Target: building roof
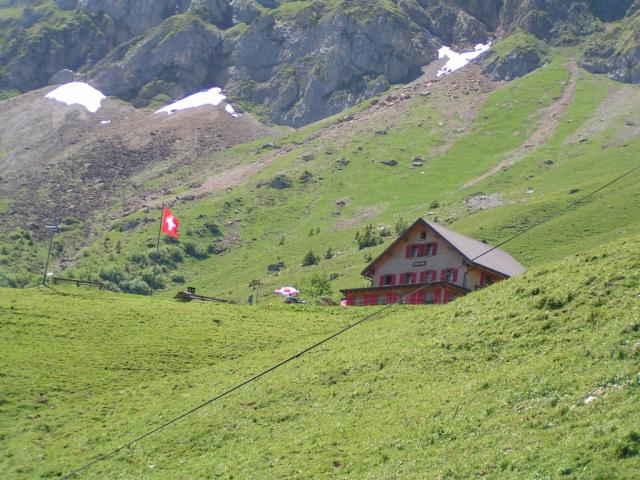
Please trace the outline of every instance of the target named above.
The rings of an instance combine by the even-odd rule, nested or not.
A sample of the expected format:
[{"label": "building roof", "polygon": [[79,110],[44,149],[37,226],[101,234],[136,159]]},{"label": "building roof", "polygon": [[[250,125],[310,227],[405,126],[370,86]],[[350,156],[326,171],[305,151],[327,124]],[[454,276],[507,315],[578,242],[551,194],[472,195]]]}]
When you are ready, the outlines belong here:
[{"label": "building roof", "polygon": [[387,249],[365,268],[362,274],[367,276],[377,262],[390,251],[411,231],[417,226],[421,225],[431,229],[446,242],[459,252],[464,258],[468,262],[508,277],[519,275],[527,270],[520,263],[504,251],[482,242],[453,231],[439,224],[419,218],[411,226],[390,245]]}]

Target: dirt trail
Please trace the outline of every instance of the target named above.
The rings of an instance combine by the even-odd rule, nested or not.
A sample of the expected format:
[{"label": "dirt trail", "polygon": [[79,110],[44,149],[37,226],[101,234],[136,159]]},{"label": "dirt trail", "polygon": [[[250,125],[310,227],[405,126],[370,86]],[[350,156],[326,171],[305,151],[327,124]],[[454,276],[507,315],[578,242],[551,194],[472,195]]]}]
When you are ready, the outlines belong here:
[{"label": "dirt trail", "polygon": [[572,62],[568,65],[570,76],[567,87],[560,98],[548,107],[541,111],[541,121],[540,125],[526,141],[517,149],[508,153],[502,160],[488,171],[464,184],[462,188],[469,188],[479,183],[489,177],[497,173],[504,168],[510,167],[535,151],[535,149],[549,141],[556,130],[559,123],[571,102],[573,97],[576,85],[576,80],[579,73],[576,63]]}]

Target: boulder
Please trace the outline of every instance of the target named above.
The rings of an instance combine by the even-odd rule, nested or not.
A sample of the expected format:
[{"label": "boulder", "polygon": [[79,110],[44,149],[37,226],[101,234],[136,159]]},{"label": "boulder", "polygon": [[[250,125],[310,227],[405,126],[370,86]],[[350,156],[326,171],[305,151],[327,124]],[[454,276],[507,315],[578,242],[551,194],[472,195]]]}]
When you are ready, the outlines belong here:
[{"label": "boulder", "polygon": [[272,273],[279,272],[286,267],[284,262],[277,262],[279,263],[269,264],[267,267],[267,272]]},{"label": "boulder", "polygon": [[523,76],[538,68],[542,65],[542,59],[538,53],[531,51],[522,51],[518,52],[513,52],[505,56],[492,56],[483,66],[481,72],[493,80],[502,80],[509,81]]},{"label": "boulder", "polygon": [[49,85],[59,85],[69,83],[74,81],[76,77],[76,73],[71,70],[67,69],[63,69],[58,72],[53,76],[49,79]]},{"label": "boulder", "polygon": [[291,188],[293,186],[293,182],[285,175],[278,175],[270,180],[267,184],[269,188],[280,190]]}]

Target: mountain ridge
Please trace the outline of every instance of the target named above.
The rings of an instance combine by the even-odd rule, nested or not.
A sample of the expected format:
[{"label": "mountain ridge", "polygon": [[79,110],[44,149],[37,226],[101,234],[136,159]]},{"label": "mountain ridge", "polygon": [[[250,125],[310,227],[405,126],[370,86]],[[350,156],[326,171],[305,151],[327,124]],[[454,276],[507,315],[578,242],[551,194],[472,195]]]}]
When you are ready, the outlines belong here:
[{"label": "mountain ridge", "polygon": [[[464,47],[493,38],[503,38],[521,29],[539,40],[556,45],[582,44],[586,38],[606,31],[610,22],[626,22],[636,32],[638,1],[575,0],[568,5],[552,0],[494,0],[490,1],[440,0],[431,3],[408,0],[281,2],[183,0],[177,2],[114,2],[107,0],[15,0],[0,2],[0,24],[5,32],[0,38],[0,91],[11,92],[42,87],[62,69],[78,70],[77,78],[87,80],[109,95],[116,95],[139,106],[180,97],[211,86],[226,87],[234,100],[274,122],[298,127],[339,112],[388,89],[390,85],[407,81],[423,66],[435,59],[442,44]],[[587,47],[583,64],[600,73],[611,72],[618,80],[636,82],[636,73],[617,73],[638,54],[615,50],[613,39],[603,34],[594,42],[602,48]],[[488,70],[495,79],[515,79],[542,65],[546,59],[517,44],[510,53],[491,58]],[[608,58],[613,54],[614,60],[597,60],[598,55]],[[604,44],[614,50],[602,50]]]}]

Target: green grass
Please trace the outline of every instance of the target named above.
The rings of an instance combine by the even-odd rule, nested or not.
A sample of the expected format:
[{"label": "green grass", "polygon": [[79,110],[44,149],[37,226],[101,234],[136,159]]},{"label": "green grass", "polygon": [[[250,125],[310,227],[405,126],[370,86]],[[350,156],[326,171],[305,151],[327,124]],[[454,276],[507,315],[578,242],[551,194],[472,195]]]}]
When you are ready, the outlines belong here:
[{"label": "green grass", "polygon": [[492,46],[491,53],[501,57],[505,57],[515,52],[537,53],[543,58],[547,57],[549,53],[547,45],[542,41],[537,39],[534,35],[519,29],[498,42]]},{"label": "green grass", "polygon": [[[427,98],[417,95],[405,103],[403,114],[383,119],[361,131],[342,133],[326,139],[317,135],[334,127],[344,114],[366,112],[373,99],[351,110],[298,130],[282,129],[269,136],[181,166],[174,175],[138,179],[148,190],[169,191],[168,199],[185,190],[185,186],[233,167],[260,160],[274,151],[260,147],[270,141],[287,152],[231,190],[192,201],[180,201],[171,207],[182,223],[180,243],[172,247],[182,251],[183,260],[162,267],[160,276],[167,288],[161,295],[171,296],[184,286],[170,281],[174,275],[183,275],[187,283],[202,292],[243,302],[252,291],[247,285],[254,279],[262,279],[265,293],[285,284],[301,285],[312,273],[330,274],[335,298],[341,288],[365,286],[359,271],[391,242],[359,251],[353,236],[368,223],[393,226],[401,216],[408,222],[425,215],[475,237],[496,243],[551,216],[555,218],[511,243],[507,249],[528,267],[580,252],[626,234],[640,233],[639,188],[634,176],[601,193],[579,208],[569,207],[576,199],[599,187],[635,164],[640,145],[631,131],[640,97],[638,87],[626,86],[628,108],[604,114],[598,110],[622,86],[610,80],[582,72],[577,76],[573,97],[548,140],[511,167],[466,190],[463,184],[486,171],[524,144],[544,121],[544,109],[560,99],[570,78],[566,63],[569,51],[555,51],[552,63],[522,78],[499,87],[485,101],[469,124],[448,112],[452,102],[467,103],[465,95],[456,100],[437,92]],[[152,269],[148,254],[155,248],[158,211],[138,211],[100,231],[66,274],[96,279],[101,270],[119,269],[124,277],[139,277]],[[217,239],[201,233],[203,224],[216,223],[230,240],[224,253],[197,259],[184,254],[184,244],[193,243],[203,252]],[[469,210],[465,199],[477,192],[502,194],[504,205],[482,212]],[[43,245],[35,257],[24,254],[15,266],[36,272],[43,267]],[[316,266],[301,267],[302,258],[311,249],[321,257],[330,247],[335,255]],[[276,191],[264,185],[281,173],[294,183],[291,189]],[[69,232],[59,240],[69,252],[79,244],[78,237]],[[283,261],[287,266],[279,275],[267,274],[267,265]],[[129,220],[141,220],[133,230],[121,231],[120,225]],[[588,132],[588,142],[577,142],[577,133],[595,123]],[[409,167],[415,154],[425,158],[421,168]],[[395,159],[400,165],[389,168],[380,162]],[[147,256],[144,263],[131,261],[134,255]],[[348,199],[345,208],[335,206],[339,199]],[[313,175],[309,181],[300,180],[308,171]],[[264,300],[275,301],[274,294]],[[302,160],[311,154],[313,161]],[[552,158],[552,166],[543,163]],[[343,158],[349,163],[340,167]]]},{"label": "green grass", "polygon": [[[475,120],[463,130],[461,119],[444,119],[450,98],[438,96],[413,98],[406,117],[376,126],[387,133],[382,136],[370,131],[325,142],[317,139],[297,148],[294,144],[333,124],[338,116],[274,141],[281,145],[294,145],[294,149],[229,193],[177,205],[175,211],[183,222],[183,240],[199,243],[204,249],[211,240],[193,233],[206,221],[215,221],[227,234],[234,233],[238,241],[223,254],[203,260],[187,259],[175,268],[186,277],[187,283],[214,294],[243,301],[250,292],[248,281],[260,277],[268,289],[288,283],[298,284],[314,271],[338,276],[333,282],[334,290],[361,284],[358,273],[366,264],[365,254],[375,255],[385,247],[357,250],[353,234],[370,221],[378,225],[393,225],[401,215],[408,220],[427,213],[432,201],[441,201],[435,215],[439,221],[455,221],[461,231],[497,241],[541,218],[539,212],[552,212],[576,198],[556,189],[568,183],[582,191],[610,178],[609,174],[630,164],[618,155],[607,162],[599,162],[595,146],[587,152],[580,143],[581,155],[574,155],[564,141],[595,113],[609,85],[586,74],[580,75],[574,98],[551,140],[536,153],[536,159],[527,158],[508,171],[489,179],[477,189],[502,192],[510,204],[479,215],[460,208],[470,191],[459,190],[465,182],[489,169],[507,154],[524,143],[543,120],[540,111],[555,101],[567,86],[568,74],[561,57],[546,67],[495,91],[477,113]],[[92,272],[97,258],[125,269],[127,255],[154,245],[155,222],[131,232],[109,232],[111,246],[121,240],[125,253],[112,260],[99,242],[95,242],[77,271]],[[532,265],[573,252],[577,244],[565,241],[572,229],[563,229],[554,238],[560,237],[563,248],[550,250],[542,233],[527,235],[514,250],[525,263]],[[542,173],[533,185],[541,192],[532,199],[524,193],[532,167],[541,172],[539,164],[546,154],[569,156],[574,161]],[[219,164],[253,161],[265,153],[254,153],[259,141],[233,149]],[[310,248],[321,256],[330,246],[337,256],[314,267],[301,267],[302,257]],[[295,183],[293,189],[278,191],[256,186],[284,173]],[[266,275],[267,264],[284,261],[288,267],[278,276]],[[575,171],[574,162],[584,162],[586,154],[591,167],[600,175],[591,175],[588,169]],[[625,212],[608,217],[606,228],[620,226]],[[424,156],[426,165],[419,169],[408,168],[414,155]],[[401,165],[392,169],[381,164],[381,160],[397,159]],[[592,247],[608,236],[581,243],[580,248]],[[314,175],[307,184],[298,180],[307,170]],[[346,197],[349,201],[345,208],[335,208],[335,201]],[[155,213],[139,213],[134,216],[155,220]],[[350,164],[338,171],[337,164],[344,157]],[[313,161],[304,162],[302,155],[314,154]],[[532,210],[539,213],[521,222]],[[320,233],[309,237],[309,232],[320,228]],[[352,225],[341,228],[342,222],[351,221]],[[573,217],[572,213],[565,216],[569,223]]]},{"label": "green grass", "polygon": [[[475,478],[634,478],[640,466],[639,390],[640,237],[635,236],[535,269],[523,276],[472,294],[445,307],[395,307],[289,365],[84,472],[79,478]],[[169,300],[112,294],[75,288],[3,290],[0,296],[1,347],[0,460],[6,478],[55,478],[188,409],[373,310],[275,306],[241,307],[206,304],[180,304]]]}]

